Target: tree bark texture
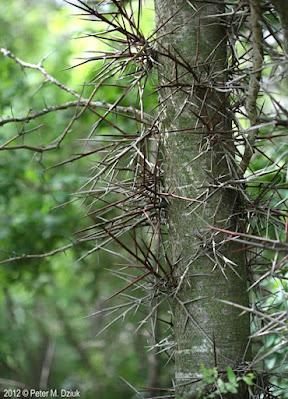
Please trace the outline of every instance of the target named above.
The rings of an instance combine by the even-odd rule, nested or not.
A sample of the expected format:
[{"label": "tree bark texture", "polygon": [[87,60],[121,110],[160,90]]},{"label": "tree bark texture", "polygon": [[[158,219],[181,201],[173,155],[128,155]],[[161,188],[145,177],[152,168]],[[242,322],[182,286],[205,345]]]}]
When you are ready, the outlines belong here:
[{"label": "tree bark texture", "polygon": [[274,6],[279,15],[281,24],[283,29],[283,34],[284,38],[283,42],[283,46],[287,54],[288,54],[288,10],[287,1],[285,0],[272,0],[272,3]]},{"label": "tree bark texture", "polygon": [[[213,2],[180,0],[156,0],[155,4],[158,32],[157,48],[158,52],[160,96],[160,117],[163,153],[164,184],[166,193],[171,193],[168,209],[168,250],[175,268],[175,291],[171,297],[174,314],[174,328],[176,344],[175,355],[175,373],[176,399],[195,398],[202,376],[199,369],[202,365],[207,368],[217,367],[219,371],[225,372],[227,366],[236,367],[248,358],[249,315],[240,315],[241,309],[219,301],[224,300],[243,306],[248,306],[247,283],[244,248],[234,241],[227,241],[227,234],[216,229],[239,230],[241,201],[236,187],[233,183],[237,178],[231,119],[228,109],[228,96],[225,84],[227,77],[227,41],[225,27],[225,17],[218,16],[225,12],[224,1]],[[243,399],[248,397],[245,389],[234,396],[222,396]]]}]

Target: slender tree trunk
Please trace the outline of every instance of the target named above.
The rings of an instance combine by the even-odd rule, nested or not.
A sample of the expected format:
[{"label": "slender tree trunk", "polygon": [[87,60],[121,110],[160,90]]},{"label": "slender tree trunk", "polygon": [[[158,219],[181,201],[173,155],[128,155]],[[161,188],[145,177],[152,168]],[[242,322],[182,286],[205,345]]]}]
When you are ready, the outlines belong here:
[{"label": "slender tree trunk", "polygon": [[[163,145],[165,192],[171,193],[168,209],[168,238],[170,255],[175,266],[176,289],[172,297],[174,312],[174,329],[176,342],[175,359],[176,398],[194,398],[202,376],[200,370],[202,365],[207,368],[217,367],[220,372],[230,366],[235,368],[248,358],[249,318],[247,314],[240,316],[241,309],[219,301],[224,300],[247,307],[248,303],[244,250],[235,242],[227,242],[227,235],[217,229],[240,230],[239,223],[240,197],[233,183],[237,177],[235,162],[235,151],[232,138],[231,116],[229,116],[227,95],[225,88],[227,61],[225,17],[218,17],[225,12],[224,1],[210,2],[189,0],[156,0],[155,4],[158,30],[159,77],[160,87],[160,116]],[[243,388],[235,397],[242,399],[249,397]]]},{"label": "slender tree trunk", "polygon": [[272,3],[274,6],[279,15],[281,23],[283,30],[283,34],[284,38],[283,42],[283,46],[287,54],[288,54],[288,12],[287,1],[285,0],[272,0]]}]

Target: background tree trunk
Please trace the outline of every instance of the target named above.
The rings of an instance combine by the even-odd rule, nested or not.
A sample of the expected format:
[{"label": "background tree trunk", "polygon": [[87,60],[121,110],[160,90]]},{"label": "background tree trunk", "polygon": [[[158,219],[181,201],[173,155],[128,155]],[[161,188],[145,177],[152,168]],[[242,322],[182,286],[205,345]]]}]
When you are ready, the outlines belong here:
[{"label": "background tree trunk", "polygon": [[284,38],[283,43],[283,47],[287,54],[288,52],[288,9],[286,0],[272,0],[272,3],[274,6],[279,15],[281,23],[283,30],[283,36]]},{"label": "background tree trunk", "polygon": [[[224,1],[213,2],[178,0],[155,0],[158,31],[159,72],[160,92],[160,115],[163,146],[165,191],[171,193],[168,211],[168,244],[171,258],[175,266],[175,277],[177,288],[172,298],[174,311],[174,329],[176,342],[175,365],[176,398],[194,398],[202,376],[199,370],[202,365],[208,368],[217,367],[220,372],[230,366],[235,368],[248,358],[249,315],[240,315],[241,309],[217,300],[229,301],[244,306],[248,305],[247,283],[244,250],[236,242],[225,243],[227,236],[211,226],[235,231],[240,229],[239,213],[241,199],[234,182],[237,178],[231,122],[225,88],[227,60],[227,49],[225,25],[225,17],[218,17],[225,12]],[[247,398],[244,390],[236,398]]]}]

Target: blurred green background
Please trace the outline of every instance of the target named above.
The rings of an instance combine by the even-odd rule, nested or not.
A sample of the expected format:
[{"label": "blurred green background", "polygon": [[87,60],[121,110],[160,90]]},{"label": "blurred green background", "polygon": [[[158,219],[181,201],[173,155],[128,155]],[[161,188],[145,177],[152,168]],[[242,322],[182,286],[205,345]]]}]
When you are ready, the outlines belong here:
[{"label": "blurred green background", "polygon": [[[150,365],[155,363],[155,357],[146,351],[151,338],[145,328],[135,333],[131,320],[120,320],[101,334],[96,335],[105,325],[106,321],[101,314],[90,318],[84,317],[107,306],[103,300],[124,284],[109,275],[114,259],[108,254],[98,253],[86,258],[80,259],[91,247],[85,245],[45,259],[25,260],[2,264],[0,270],[0,305],[1,309],[0,330],[0,389],[23,386],[45,389],[50,388],[80,389],[82,398],[119,399],[133,398],[135,393],[132,386],[146,386],[154,382]],[[95,118],[93,114],[86,113],[77,122],[61,149],[43,154],[35,153],[26,150],[2,151],[0,159],[0,217],[1,259],[20,255],[47,252],[68,244],[74,239],[76,231],[90,224],[91,220],[86,217],[87,207],[73,195],[87,179],[94,157],[57,168],[50,168],[80,152],[83,146],[82,139],[88,135]],[[24,61],[36,64],[45,57],[44,66],[49,73],[67,85],[81,92],[83,83],[92,79],[96,66],[90,63],[70,71],[66,68],[78,63],[77,57],[82,56],[84,51],[103,47],[103,43],[90,39],[78,40],[74,39],[86,28],[85,21],[74,15],[77,11],[62,1],[44,0],[5,0],[0,3],[0,46],[8,49]],[[24,69],[11,60],[0,55],[0,110],[2,118],[14,115],[27,115],[30,109],[39,110],[47,106],[71,100],[68,94],[48,83],[43,84],[43,77],[36,71]],[[49,142],[63,130],[75,112],[71,109],[49,114],[27,124],[13,124],[0,127],[0,138],[1,144],[14,135],[35,128],[36,132],[26,139],[32,145]],[[96,100],[116,101],[119,92],[117,88],[110,87],[105,93],[99,89]],[[151,31],[153,18],[146,18],[147,25],[142,28]],[[132,121],[120,121],[125,124],[125,129],[132,130]],[[82,89],[89,94],[92,87]],[[147,7],[146,13],[154,12]],[[101,135],[106,133],[103,125]]]},{"label": "blurred green background", "polygon": [[[123,287],[123,282],[111,273],[120,261],[107,252],[99,252],[88,257],[83,256],[94,247],[91,242],[44,259],[24,260],[2,264],[0,268],[0,305],[1,309],[0,330],[0,388],[19,387],[80,389],[82,398],[119,399],[141,397],[135,392],[136,387],[169,386],[171,378],[169,358],[156,357],[154,351],[148,350],[153,341],[149,326],[137,330],[142,314],[129,314],[98,334],[117,314],[106,319],[100,311],[104,308],[117,304],[117,299],[106,304],[104,300]],[[70,243],[76,238],[76,232],[90,225],[92,221],[86,215],[94,199],[86,201],[74,195],[85,183],[98,159],[96,155],[57,167],[54,166],[82,152],[84,145],[86,150],[93,149],[93,142],[85,143],[97,116],[86,111],[75,123],[60,149],[42,154],[25,150],[1,151],[0,164],[0,234],[1,246],[0,259],[27,254],[47,253]],[[8,49],[24,61],[36,64],[42,60],[47,71],[62,82],[88,97],[94,85],[82,86],[92,81],[101,62],[89,63],[73,69],[67,69],[80,62],[79,57],[85,57],[87,51],[102,50],[106,45],[94,38],[76,39],[85,31],[93,32],[95,25],[81,19],[74,8],[59,0],[3,0],[0,4],[0,46]],[[36,110],[71,100],[71,96],[53,85],[43,82],[43,76],[36,71],[22,68],[12,60],[0,54],[0,118],[16,115],[26,116],[31,109]],[[25,143],[37,146],[50,142],[57,137],[73,117],[75,110],[68,109],[46,115],[27,124],[8,124],[0,128],[0,145],[16,134],[20,144],[25,133]],[[277,345],[287,338],[287,331],[283,335],[271,334],[255,343],[255,350],[263,354],[271,352],[262,365],[280,376],[273,380],[280,388],[274,388],[281,398],[287,398],[287,348],[277,349]],[[285,268],[286,278],[270,277],[259,284],[259,292],[251,294],[252,301],[268,313],[287,310],[287,272]],[[255,173],[273,166],[273,158],[287,163],[287,146],[286,137],[263,142],[262,150],[270,155],[270,160],[258,152],[255,157],[251,169]],[[275,175],[271,173],[258,178],[259,185],[254,185],[252,177],[246,191],[251,198],[279,202],[272,191],[261,194],[261,184],[272,184]],[[265,215],[260,213],[251,216],[251,229],[259,235],[264,234],[272,238],[285,232],[277,226],[265,232]],[[115,85],[98,89],[95,100],[111,102],[116,101],[121,91]],[[153,28],[153,0],[146,1],[142,28],[147,35]],[[145,108],[152,109],[157,105],[152,76],[145,99]],[[281,192],[287,201],[287,169],[283,168],[276,176],[278,184],[286,184]],[[117,122],[127,133],[135,132],[135,123],[129,119],[118,117]],[[130,106],[138,101],[132,91],[121,104]],[[268,271],[274,255],[267,250],[264,254]],[[98,134],[109,134],[111,127],[101,123]],[[287,87],[282,86],[277,100],[287,99]],[[257,257],[251,273],[256,275],[262,266]],[[260,129],[263,138],[273,133],[273,127]],[[247,118],[242,119],[242,128],[248,128]],[[253,318],[253,332],[258,328],[257,319]],[[265,95],[267,113],[272,107]],[[95,317],[85,317],[98,311]],[[280,207],[287,209],[284,200]],[[146,397],[152,395],[148,388]],[[165,335],[156,338],[166,340]],[[270,72],[266,69],[267,79]]]}]

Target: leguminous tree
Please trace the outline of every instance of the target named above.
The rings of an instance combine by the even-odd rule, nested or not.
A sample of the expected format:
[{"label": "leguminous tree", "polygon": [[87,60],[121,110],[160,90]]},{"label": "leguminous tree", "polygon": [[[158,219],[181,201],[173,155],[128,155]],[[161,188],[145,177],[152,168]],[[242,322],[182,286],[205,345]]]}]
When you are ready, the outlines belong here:
[{"label": "leguminous tree", "polygon": [[[92,30],[87,36],[103,47],[79,63],[95,63],[95,78],[87,84],[87,91],[79,92],[66,86],[50,75],[41,64],[27,64],[6,49],[0,49],[3,55],[9,57],[24,68],[37,70],[47,81],[68,93],[72,100],[21,116],[0,119],[0,126],[10,123],[28,123],[48,113],[72,108],[76,111],[65,129],[51,142],[36,146],[16,136],[1,145],[1,150],[23,149],[43,154],[65,144],[66,137],[85,113],[94,113],[95,120],[81,154],[60,163],[70,162],[90,156],[95,163],[86,182],[77,195],[83,198],[94,224],[79,233],[78,238],[64,248],[90,243],[91,248],[87,256],[98,250],[105,250],[121,258],[121,268],[118,274],[127,283],[110,298],[116,305],[100,311],[108,316],[108,326],[140,308],[146,313],[137,329],[152,325],[151,344],[152,355],[149,397],[204,398],[239,398],[286,397],[283,376],[288,367],[284,360],[287,353],[286,297],[287,259],[287,113],[285,104],[287,92],[287,8],[284,0],[158,0],[154,2],[155,23],[148,33],[142,29],[145,7],[152,7],[151,2],[133,1],[76,1],[69,3],[91,21]],[[165,374],[165,368],[159,368],[157,353],[176,363],[171,385],[163,395],[159,374]],[[118,101],[111,103],[99,99],[98,92],[112,84],[119,89]],[[98,129],[104,123],[109,133],[99,136]],[[269,369],[269,362],[278,356],[276,370]],[[88,144],[93,140],[97,143],[90,149]],[[57,253],[62,247],[46,255]],[[11,263],[22,256],[11,258]]]}]

